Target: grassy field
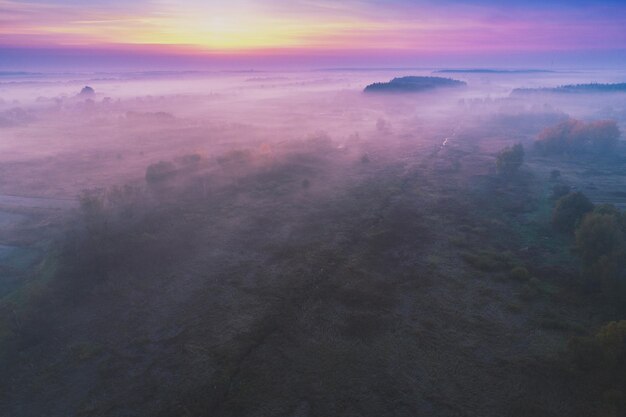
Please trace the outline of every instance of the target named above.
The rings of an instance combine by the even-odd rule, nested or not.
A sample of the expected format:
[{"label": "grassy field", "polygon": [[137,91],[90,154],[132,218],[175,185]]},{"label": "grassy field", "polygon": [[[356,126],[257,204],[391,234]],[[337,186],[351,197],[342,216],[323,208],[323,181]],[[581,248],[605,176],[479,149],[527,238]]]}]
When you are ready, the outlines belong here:
[{"label": "grassy field", "polygon": [[443,146],[437,134],[417,147],[410,140],[395,142],[393,149],[372,142],[356,158],[329,141],[304,141],[286,146],[277,162],[266,164],[254,150],[227,155],[215,161],[204,159],[173,177],[101,201],[82,213],[54,243],[55,252],[39,265],[37,283],[2,301],[3,345],[0,414],[26,416],[49,415],[108,416],[418,416],[599,416],[598,390],[570,371],[562,356],[570,337],[584,334],[605,320],[599,300],[586,296],[579,286],[577,258],[568,250],[572,240],[551,231],[549,161],[532,158],[513,179],[495,175],[494,149],[501,147],[501,140],[466,127]]}]

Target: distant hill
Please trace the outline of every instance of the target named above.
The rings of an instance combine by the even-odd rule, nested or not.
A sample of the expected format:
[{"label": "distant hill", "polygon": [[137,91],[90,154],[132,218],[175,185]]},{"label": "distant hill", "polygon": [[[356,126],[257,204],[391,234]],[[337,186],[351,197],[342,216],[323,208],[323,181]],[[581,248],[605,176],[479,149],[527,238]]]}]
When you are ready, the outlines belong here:
[{"label": "distant hill", "polygon": [[446,69],[434,71],[436,73],[467,73],[490,74],[519,74],[530,73],[528,74],[537,73],[553,73],[554,71],[547,70],[533,69],[506,70],[490,69],[482,69]]},{"label": "distant hill", "polygon": [[7,77],[18,76],[27,76],[42,75],[39,73],[35,73],[20,71],[0,71],[0,77],[9,76]]},{"label": "distant hill", "polygon": [[383,83],[374,83],[367,86],[363,91],[367,93],[406,93],[426,91],[441,88],[461,87],[466,86],[465,82],[448,78],[421,76],[407,76],[405,77],[395,78],[389,82]]},{"label": "distant hill", "polygon": [[543,93],[603,93],[626,92],[626,83],[603,84],[597,83],[590,83],[588,84],[565,85],[551,88],[519,88],[512,91],[512,94],[517,95]]}]

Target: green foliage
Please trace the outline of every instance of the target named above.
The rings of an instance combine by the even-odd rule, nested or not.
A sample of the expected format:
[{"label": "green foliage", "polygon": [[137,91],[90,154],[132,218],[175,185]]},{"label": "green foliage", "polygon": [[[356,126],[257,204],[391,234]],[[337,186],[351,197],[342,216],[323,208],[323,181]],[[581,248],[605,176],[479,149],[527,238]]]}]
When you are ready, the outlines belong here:
[{"label": "green foliage", "polygon": [[601,285],[605,292],[615,297],[625,293],[625,286],[621,276],[626,269],[626,214],[623,214],[613,206],[603,205],[598,207],[591,213],[587,214],[576,231],[576,245],[582,261],[583,275]]},{"label": "green foliage", "polygon": [[250,163],[252,159],[252,154],[249,150],[241,149],[236,149],[228,152],[223,155],[219,156],[217,159],[218,164],[224,168],[229,167],[243,165]]},{"label": "green foliage", "polygon": [[560,179],[561,174],[560,170],[556,169],[554,170],[552,170],[550,174],[550,179],[553,180],[553,181],[558,179],[559,177]]},{"label": "green foliage", "polygon": [[189,154],[185,155],[180,158],[180,163],[185,166],[194,166],[198,164],[202,161],[202,157],[201,155],[197,153],[192,153],[194,154]]},{"label": "green foliage", "polygon": [[145,178],[147,182],[152,184],[160,182],[173,177],[176,175],[176,168],[174,164],[170,162],[164,161],[160,161],[157,163],[155,163],[148,166],[146,171]]},{"label": "green foliage", "polygon": [[87,342],[83,342],[85,343],[80,343],[70,346],[69,349],[72,356],[78,361],[84,361],[90,359],[99,355],[102,351],[102,347],[99,345]]},{"label": "green foliage", "polygon": [[514,280],[521,281],[528,281],[530,278],[530,274],[528,270],[524,267],[520,266],[516,266],[509,271],[509,277]]},{"label": "green foliage", "polygon": [[585,215],[593,210],[594,207],[592,202],[581,192],[574,192],[576,193],[571,193],[559,199],[556,204],[555,208],[553,212],[552,223],[556,230],[566,233],[572,233]]},{"label": "green foliage", "polygon": [[557,200],[565,196],[571,192],[571,187],[564,184],[556,184],[553,188],[551,197],[553,200]]},{"label": "green foliage", "polygon": [[587,123],[574,119],[569,119],[560,123],[555,126],[544,129],[540,134],[535,144],[536,150],[544,155],[577,154],[591,153],[598,154],[610,154],[616,147],[621,133],[615,120],[603,120]]},{"label": "green foliage", "polygon": [[93,189],[91,190],[85,190],[80,193],[78,197],[80,210],[87,224],[93,224],[101,219],[103,215],[105,207],[105,194],[103,189]]},{"label": "green foliage", "polygon": [[515,264],[515,260],[510,252],[506,252],[500,253],[492,251],[481,251],[477,253],[467,253],[463,254],[463,259],[468,263],[477,269],[487,272],[503,271],[512,268]]},{"label": "green foliage", "polygon": [[568,352],[575,369],[589,376],[597,387],[603,394],[604,405],[608,415],[620,416],[620,410],[626,409],[626,361],[626,320],[612,321],[601,327],[595,335],[590,337],[575,337],[570,340],[568,346]]},{"label": "green foliage", "polygon": [[496,161],[496,165],[498,173],[505,176],[510,176],[516,173],[523,163],[524,155],[524,147],[519,143],[513,146],[505,148],[498,153]]},{"label": "green foliage", "polygon": [[114,186],[107,189],[97,189],[85,190],[80,193],[78,197],[79,203],[79,209],[87,229],[91,233],[95,233],[107,228],[108,224],[114,219],[121,218],[128,220],[134,216],[136,209],[142,198],[142,189],[138,187],[129,185],[123,186]]}]

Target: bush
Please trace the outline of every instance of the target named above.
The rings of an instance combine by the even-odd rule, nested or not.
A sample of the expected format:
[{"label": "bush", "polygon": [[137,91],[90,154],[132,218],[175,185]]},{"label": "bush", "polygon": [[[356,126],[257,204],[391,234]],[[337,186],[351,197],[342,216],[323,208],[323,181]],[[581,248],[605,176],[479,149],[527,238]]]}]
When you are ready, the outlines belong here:
[{"label": "bush", "polygon": [[575,337],[569,341],[568,350],[571,360],[576,370],[588,375],[602,393],[604,405],[607,409],[607,415],[620,416],[620,410],[626,409],[626,361],[626,320],[610,322],[600,328],[594,336],[588,337]]},{"label": "bush", "polygon": [[96,219],[102,218],[105,206],[105,190],[101,189],[90,189],[88,190],[84,190],[78,195],[79,207],[82,214],[86,222],[90,223]]},{"label": "bush", "polygon": [[550,174],[550,179],[553,180],[558,180],[556,179],[560,178],[561,174],[560,170],[554,169],[556,170],[552,170]]},{"label": "bush", "polygon": [[496,163],[497,170],[500,175],[510,176],[517,172],[517,171],[521,166],[523,162],[524,154],[524,150],[522,144],[517,144],[512,147],[507,147],[500,151],[497,156]]},{"label": "bush", "polygon": [[582,121],[574,119],[568,119],[552,127],[547,128],[542,131],[535,142],[535,149],[542,154],[547,155],[576,154],[588,153],[601,154],[608,154],[616,148],[621,133],[615,120],[603,120],[586,123]]},{"label": "bush", "polygon": [[160,162],[152,164],[147,167],[145,178],[148,183],[155,183],[160,182],[173,177],[176,175],[176,168],[173,163],[164,161],[160,161]]},{"label": "bush", "polygon": [[593,210],[594,206],[592,202],[581,192],[575,192],[560,198],[557,202],[553,212],[552,221],[553,226],[558,230],[565,233],[572,233],[585,215]]},{"label": "bush", "polygon": [[194,166],[198,164],[202,161],[202,157],[201,155],[197,153],[192,153],[194,154],[189,154],[185,155],[180,158],[180,163],[185,166]]},{"label": "bush", "polygon": [[621,276],[626,269],[626,215],[621,213],[614,206],[605,205],[597,207],[592,213],[587,214],[576,231],[576,245],[582,261],[583,275],[601,286],[606,293],[615,296],[626,293],[624,290],[626,286]]},{"label": "bush", "polygon": [[250,163],[252,160],[252,154],[249,150],[241,149],[236,149],[228,152],[221,156],[217,157],[218,164],[225,168],[228,167],[232,167],[244,165]]},{"label": "bush", "polygon": [[477,253],[466,253],[462,255],[463,259],[469,264],[477,269],[487,272],[504,271],[511,268],[515,264],[515,260],[510,252],[504,252],[500,253],[492,251],[480,251]]},{"label": "bush", "polygon": [[530,278],[530,274],[528,270],[524,267],[518,266],[516,267],[515,267],[509,271],[509,277],[512,279],[519,281],[528,281]]},{"label": "bush", "polygon": [[552,191],[552,195],[551,197],[553,200],[557,200],[571,192],[571,187],[563,184],[557,184],[553,187]]}]

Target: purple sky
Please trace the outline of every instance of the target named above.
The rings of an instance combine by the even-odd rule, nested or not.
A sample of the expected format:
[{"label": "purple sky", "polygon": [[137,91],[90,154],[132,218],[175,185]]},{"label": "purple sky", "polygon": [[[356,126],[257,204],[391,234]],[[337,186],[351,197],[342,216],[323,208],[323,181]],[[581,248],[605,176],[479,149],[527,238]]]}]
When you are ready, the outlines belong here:
[{"label": "purple sky", "polygon": [[228,1],[170,0],[99,1],[95,0],[0,0],[0,70],[30,70],[199,69],[233,69],[283,67],[295,68],[346,67],[434,66],[563,67],[624,67],[626,63],[626,1],[549,0],[509,1],[484,0],[480,1],[335,0],[232,0]]}]

